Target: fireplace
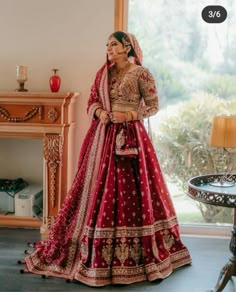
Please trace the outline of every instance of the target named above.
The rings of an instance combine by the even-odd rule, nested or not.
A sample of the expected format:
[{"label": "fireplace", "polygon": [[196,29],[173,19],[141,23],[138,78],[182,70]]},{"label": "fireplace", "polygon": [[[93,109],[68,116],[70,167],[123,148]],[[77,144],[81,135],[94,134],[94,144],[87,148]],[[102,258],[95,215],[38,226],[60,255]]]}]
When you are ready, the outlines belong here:
[{"label": "fireplace", "polygon": [[[36,218],[30,217],[23,217],[12,215],[0,215],[0,226],[23,227],[33,227],[40,228],[42,238],[46,238],[49,230],[60,208],[72,181],[73,171],[73,163],[72,159],[74,151],[76,123],[75,116],[75,110],[78,93],[48,93],[26,92],[0,92],[0,138],[12,138],[21,140],[24,139],[39,139],[42,147],[42,161],[43,175],[42,179],[43,191],[43,217],[42,221]],[[25,154],[27,159],[27,152]]]}]

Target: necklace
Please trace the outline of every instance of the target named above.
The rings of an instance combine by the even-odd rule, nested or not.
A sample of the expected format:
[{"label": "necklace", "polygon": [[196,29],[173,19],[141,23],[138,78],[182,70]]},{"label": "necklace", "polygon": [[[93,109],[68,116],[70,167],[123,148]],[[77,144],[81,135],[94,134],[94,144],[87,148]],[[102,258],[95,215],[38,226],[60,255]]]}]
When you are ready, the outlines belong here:
[{"label": "necklace", "polygon": [[116,77],[118,78],[122,78],[129,70],[131,66],[131,64],[129,61],[124,67],[120,68],[114,68],[114,72]]}]

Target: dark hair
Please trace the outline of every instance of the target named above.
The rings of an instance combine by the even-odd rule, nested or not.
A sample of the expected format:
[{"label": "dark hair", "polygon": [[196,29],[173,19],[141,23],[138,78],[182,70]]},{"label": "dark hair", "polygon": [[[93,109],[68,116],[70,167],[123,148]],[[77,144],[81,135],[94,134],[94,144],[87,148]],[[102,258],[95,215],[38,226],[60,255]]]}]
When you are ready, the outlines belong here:
[{"label": "dark hair", "polygon": [[117,31],[113,33],[112,33],[110,37],[112,37],[112,36],[116,38],[119,42],[123,44],[124,47],[129,45],[130,47],[131,45],[131,49],[128,54],[128,57],[136,57],[136,55],[130,40],[127,34],[121,31]]}]

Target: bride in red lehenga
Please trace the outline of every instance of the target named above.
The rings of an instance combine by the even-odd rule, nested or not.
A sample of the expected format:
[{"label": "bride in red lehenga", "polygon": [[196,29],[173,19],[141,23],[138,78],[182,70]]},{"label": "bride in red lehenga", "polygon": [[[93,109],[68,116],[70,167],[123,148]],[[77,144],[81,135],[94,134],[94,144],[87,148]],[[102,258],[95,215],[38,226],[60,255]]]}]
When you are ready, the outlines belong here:
[{"label": "bride in red lehenga", "polygon": [[36,243],[34,251],[25,258],[26,271],[47,276],[53,276],[71,280],[76,280],[91,286],[101,286],[111,284],[127,284],[147,280],[163,279],[170,275],[176,268],[191,263],[191,258],[187,249],[181,242],[176,214],[153,147],[142,121],[158,111],[158,99],[154,80],[150,72],[141,65],[141,50],[134,36],[123,32],[115,32],[108,38],[107,47],[107,61],[97,74],[93,85],[88,103],[88,113],[91,119],[91,124],[84,141],[80,155],[77,174],[54,224],[51,229],[47,240]]}]

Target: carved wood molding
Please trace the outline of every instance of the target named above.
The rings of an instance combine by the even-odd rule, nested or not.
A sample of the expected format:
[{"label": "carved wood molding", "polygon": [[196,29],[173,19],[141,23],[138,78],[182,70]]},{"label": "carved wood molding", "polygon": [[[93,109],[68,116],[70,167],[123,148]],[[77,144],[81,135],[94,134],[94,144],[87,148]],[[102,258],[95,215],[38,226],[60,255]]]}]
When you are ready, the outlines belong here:
[{"label": "carved wood molding", "polygon": [[[235,186],[229,187],[230,188],[224,187],[215,187],[211,186],[211,183],[221,182],[222,177],[224,177],[224,174],[209,174],[205,175],[199,176],[193,178],[189,180],[188,185],[188,195],[195,200],[203,203],[218,206],[235,208],[236,206]],[[230,182],[236,182],[236,174],[232,173],[230,175]]]},{"label": "carved wood molding", "polygon": [[55,217],[53,216],[48,216],[47,219],[47,228],[50,229],[52,225],[53,225],[55,221]]},{"label": "carved wood molding", "polygon": [[56,193],[56,183],[57,173],[61,160],[63,149],[63,140],[61,135],[57,134],[51,134],[47,133],[44,137],[43,142],[43,149],[44,157],[47,162],[50,177],[49,180],[49,193],[52,206],[53,207],[55,207]]},{"label": "carved wood molding", "polygon": [[25,112],[24,116],[22,117],[12,117],[8,110],[7,110],[1,106],[0,107],[0,117],[1,117],[7,121],[10,122],[23,122],[27,121],[31,119],[36,115],[37,115],[38,113],[40,121],[42,118],[43,106],[41,105],[33,107],[30,111]]},{"label": "carved wood molding", "polygon": [[59,115],[59,114],[55,108],[53,106],[48,112],[48,118],[49,118],[51,122],[55,122],[57,119]]}]

